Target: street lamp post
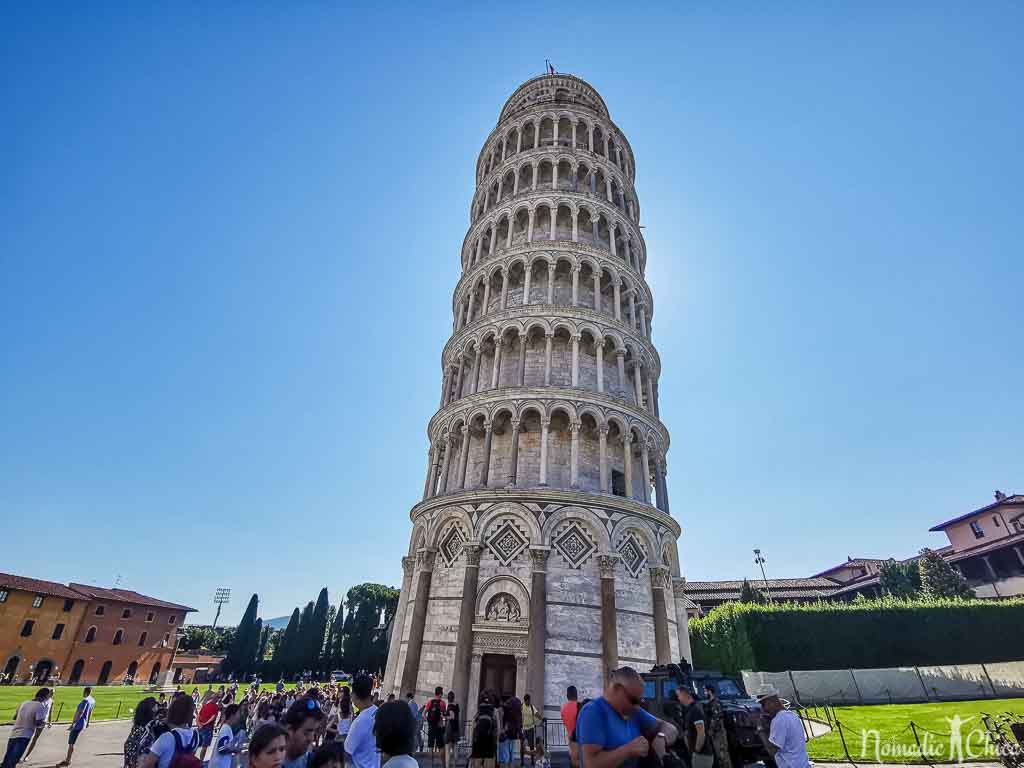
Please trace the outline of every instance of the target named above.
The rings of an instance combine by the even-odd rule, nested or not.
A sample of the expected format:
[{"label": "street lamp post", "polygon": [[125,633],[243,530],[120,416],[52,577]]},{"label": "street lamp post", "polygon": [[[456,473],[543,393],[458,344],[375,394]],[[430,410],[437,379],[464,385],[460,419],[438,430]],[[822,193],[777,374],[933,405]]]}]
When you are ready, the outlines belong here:
[{"label": "street lamp post", "polygon": [[763,557],[759,548],[754,548],[753,552],[755,556],[754,559],[755,564],[759,565],[762,575],[766,596],[770,604],[772,600],[764,566],[766,559]]},{"label": "street lamp post", "polygon": [[213,600],[217,607],[215,617],[211,628],[215,630],[221,611],[223,605],[229,603],[231,590],[228,588],[216,588]]}]

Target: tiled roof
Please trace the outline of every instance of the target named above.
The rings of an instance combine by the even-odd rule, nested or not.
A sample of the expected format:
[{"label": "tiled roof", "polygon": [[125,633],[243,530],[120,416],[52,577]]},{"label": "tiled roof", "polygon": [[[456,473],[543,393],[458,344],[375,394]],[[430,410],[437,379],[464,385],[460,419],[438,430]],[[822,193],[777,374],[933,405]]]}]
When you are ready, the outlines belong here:
[{"label": "tiled roof", "polygon": [[[821,577],[786,579],[768,579],[767,584],[772,597],[780,599],[825,597],[836,591],[837,585],[834,581]],[[713,581],[688,581],[686,583],[686,595],[697,603],[703,600],[712,600],[725,601],[738,599],[743,584],[743,580]],[[764,580],[750,580],[751,587],[763,592],[765,588]]]},{"label": "tiled roof", "polygon": [[885,561],[881,559],[871,558],[849,558],[844,562],[824,570],[821,572],[813,575],[814,578],[823,576],[828,573],[844,568],[851,567],[866,566],[874,564],[879,565]]},{"label": "tiled roof", "polygon": [[156,599],[131,590],[119,589],[109,589],[76,583],[69,584],[73,589],[97,600],[101,600],[153,607],[193,612],[197,609],[186,606]]},{"label": "tiled roof", "polygon": [[59,583],[4,573],[0,573],[0,588],[11,590],[16,590],[71,599],[83,599],[85,595]]},{"label": "tiled roof", "polygon": [[976,515],[990,511],[1003,506],[1017,506],[1024,507],[1024,495],[1020,494],[1015,494],[995,501],[985,506],[938,524],[929,529],[930,532],[942,531],[946,528],[954,524],[967,520]]},{"label": "tiled roof", "polygon": [[1020,545],[1024,540],[1024,533],[1019,533],[1008,536],[994,539],[978,546],[963,550],[947,553],[939,553],[949,562],[957,562],[972,557],[989,553],[1009,546]]}]

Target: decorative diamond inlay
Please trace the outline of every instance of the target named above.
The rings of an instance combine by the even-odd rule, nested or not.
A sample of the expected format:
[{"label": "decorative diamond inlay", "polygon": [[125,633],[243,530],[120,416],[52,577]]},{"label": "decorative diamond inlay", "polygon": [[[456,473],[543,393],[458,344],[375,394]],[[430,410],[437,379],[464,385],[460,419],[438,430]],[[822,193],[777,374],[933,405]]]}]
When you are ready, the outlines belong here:
[{"label": "decorative diamond inlay", "polygon": [[573,522],[561,531],[556,537],[553,543],[554,548],[568,564],[572,568],[578,569],[595,552],[597,548],[592,539],[577,523]]},{"label": "decorative diamond inlay", "polygon": [[454,524],[442,538],[439,550],[445,566],[450,567],[458,558],[462,552],[462,545],[467,539],[461,527]]},{"label": "decorative diamond inlay", "polygon": [[507,566],[528,547],[529,541],[510,520],[506,520],[487,541],[488,547],[502,566]]},{"label": "decorative diamond inlay", "polygon": [[637,539],[634,534],[630,533],[621,539],[617,550],[621,556],[623,564],[628,573],[634,577],[638,576],[646,564],[647,560],[647,555],[644,547]]}]

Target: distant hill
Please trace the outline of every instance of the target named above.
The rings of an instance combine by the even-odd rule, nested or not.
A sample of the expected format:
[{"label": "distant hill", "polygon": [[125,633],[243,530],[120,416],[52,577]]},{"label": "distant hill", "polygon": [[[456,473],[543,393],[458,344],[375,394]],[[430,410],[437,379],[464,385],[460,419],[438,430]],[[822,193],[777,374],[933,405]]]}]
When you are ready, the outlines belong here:
[{"label": "distant hill", "polygon": [[263,624],[264,628],[268,626],[274,629],[285,629],[290,619],[290,616],[285,616],[269,619],[264,619]]}]

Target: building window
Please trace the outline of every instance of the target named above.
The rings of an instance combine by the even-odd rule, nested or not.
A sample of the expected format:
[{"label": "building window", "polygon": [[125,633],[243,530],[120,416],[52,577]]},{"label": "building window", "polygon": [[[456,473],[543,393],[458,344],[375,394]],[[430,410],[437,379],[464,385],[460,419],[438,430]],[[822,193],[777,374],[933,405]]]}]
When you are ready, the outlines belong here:
[{"label": "building window", "polygon": [[64,602],[63,612],[70,612],[74,605],[74,599],[66,599]]},{"label": "building window", "polygon": [[1000,527],[1000,521],[998,517],[998,516],[993,515],[995,516],[992,517],[993,523],[996,527]]},{"label": "building window", "polygon": [[84,642],[87,643],[93,643],[96,637],[97,629],[95,626],[91,626],[87,632]]},{"label": "building window", "polygon": [[65,628],[65,624],[60,623],[55,626],[52,636],[52,640],[59,640],[62,636],[63,632]]},{"label": "building window", "polygon": [[122,619],[129,619],[131,616],[131,609],[129,608],[125,608],[122,612]]},{"label": "building window", "polygon": [[147,612],[145,622],[149,623],[153,622],[154,618],[154,614],[152,611],[148,611],[150,612]]},{"label": "building window", "polygon": [[147,638],[148,632],[142,632],[139,639],[138,643],[139,647],[145,646]]},{"label": "building window", "polygon": [[170,634],[168,633],[164,635],[163,643],[163,647],[167,647],[169,643],[170,639]]},{"label": "building window", "polygon": [[5,589],[0,589],[0,603],[6,602],[9,595],[9,591]]},{"label": "building window", "polygon": [[101,605],[97,605],[95,611],[95,615],[98,616],[103,616],[105,613],[105,606]]},{"label": "building window", "polygon": [[176,618],[177,618],[175,614],[171,614],[168,618],[168,625],[172,625],[176,623]]},{"label": "building window", "polygon": [[113,640],[113,645],[120,645],[124,638],[124,632],[122,629],[118,629],[115,633]]},{"label": "building window", "polygon": [[31,636],[33,631],[34,625],[34,620],[26,620],[23,625],[21,632],[21,637],[26,637]]},{"label": "building window", "polygon": [[980,539],[984,537],[984,532],[980,525],[977,521],[970,522],[970,528],[976,539]]},{"label": "building window", "polygon": [[32,604],[32,608],[38,608],[42,607],[44,599],[45,598],[41,595],[36,594],[33,599]]}]

